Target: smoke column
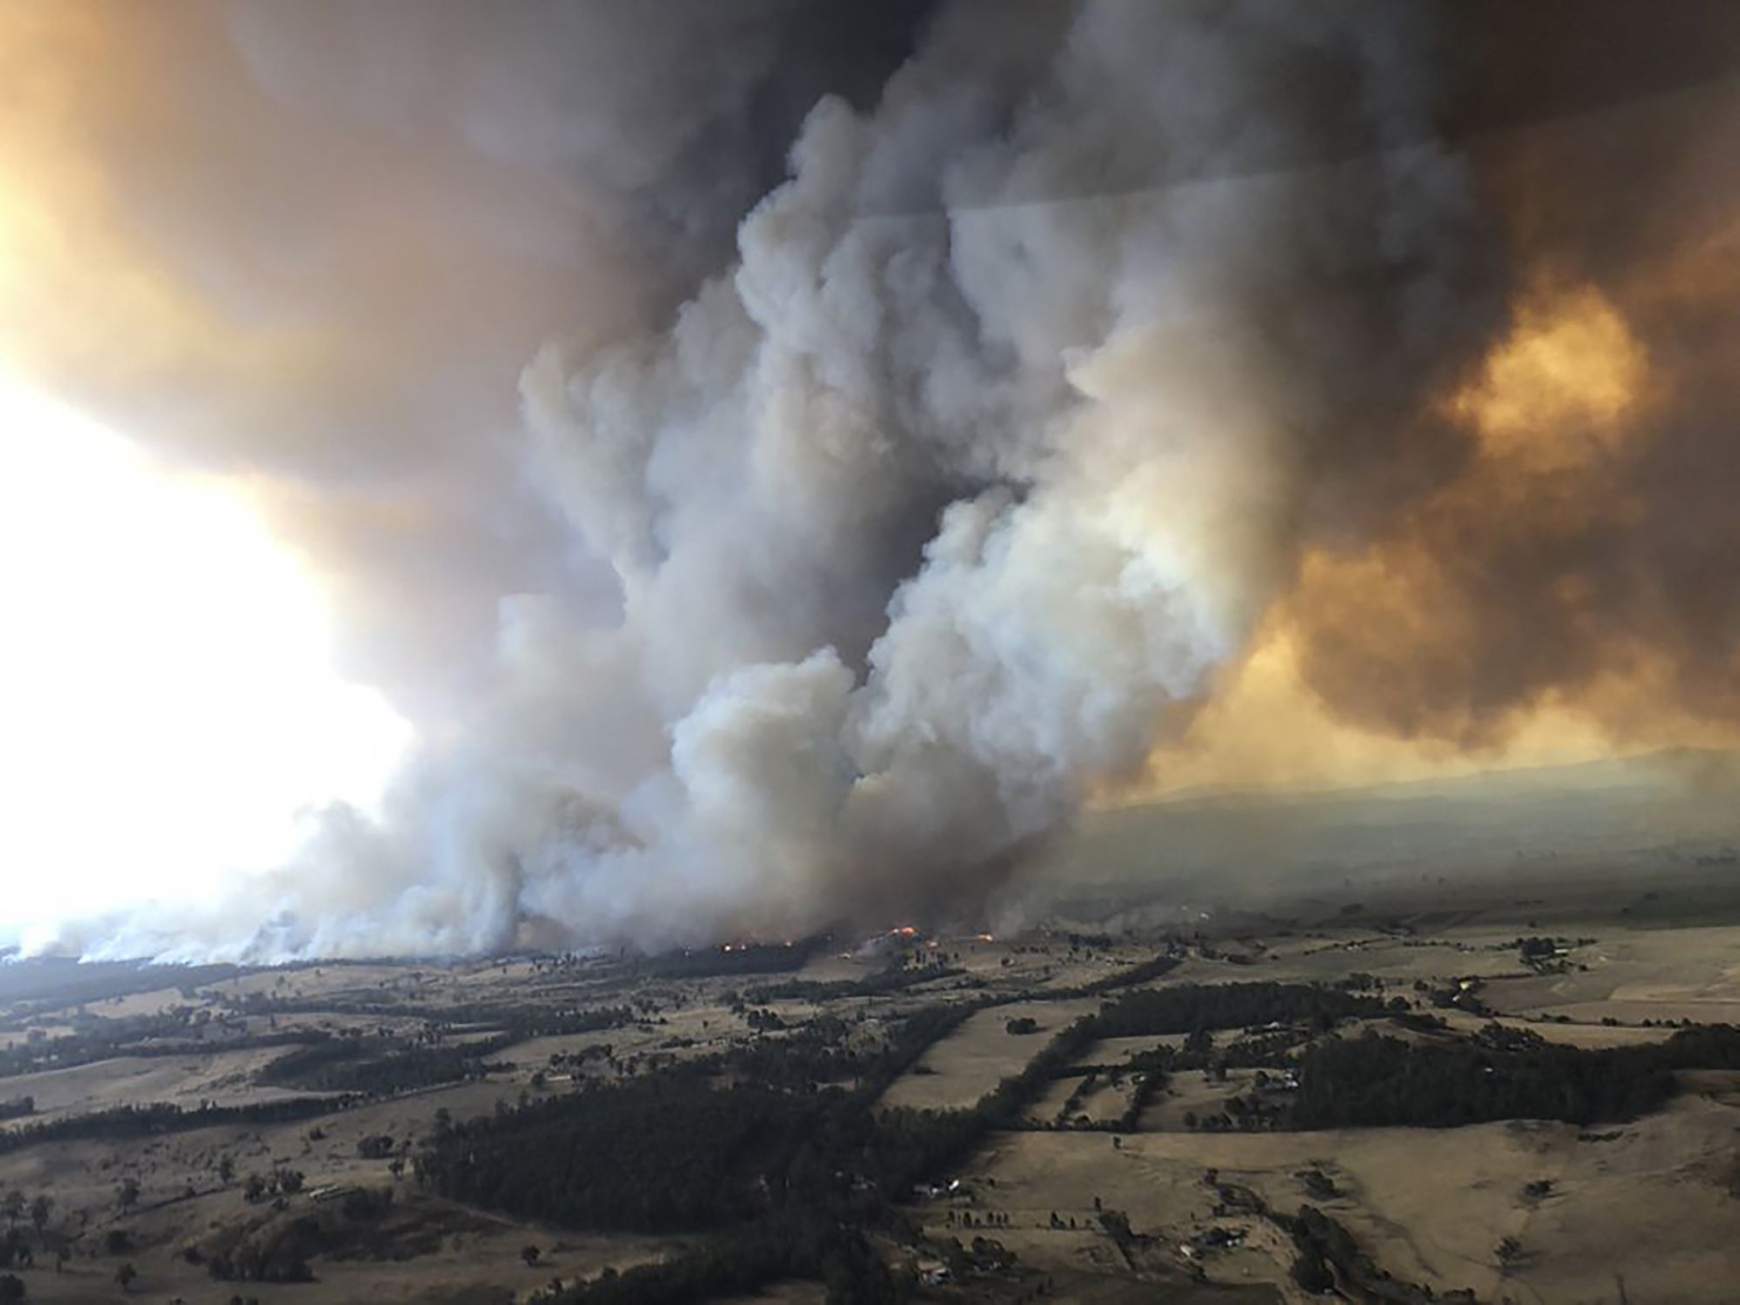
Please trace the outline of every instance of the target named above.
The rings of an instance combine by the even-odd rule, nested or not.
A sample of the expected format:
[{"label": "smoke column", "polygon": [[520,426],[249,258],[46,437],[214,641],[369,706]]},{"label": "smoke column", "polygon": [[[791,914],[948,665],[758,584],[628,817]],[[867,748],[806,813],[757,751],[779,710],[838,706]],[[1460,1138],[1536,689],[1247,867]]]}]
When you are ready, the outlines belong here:
[{"label": "smoke column", "polygon": [[[1690,704],[1729,723],[1737,719],[1733,389],[1733,225],[1725,193],[1633,226],[1556,208],[1554,197],[1624,190],[1596,174],[1619,163],[1552,124],[1509,132],[1503,96],[1469,108],[1460,58],[1482,47],[1452,10],[1394,6],[1107,4],[942,8],[877,94],[821,98],[802,120],[781,181],[747,211],[721,268],[537,349],[520,377],[512,476],[547,515],[534,551],[585,561],[591,580],[503,599],[490,648],[395,790],[384,819],[320,812],[295,863],[199,918],[133,919],[93,944],[106,951],[269,956],[477,951],[536,941],[689,944],[733,936],[788,937],[843,921],[977,919],[1025,857],[1103,788],[1139,780],[1253,652],[1284,642],[1303,682],[1333,714],[1375,730],[1485,747],[1547,698],[1576,699],[1618,735]],[[1646,124],[1617,153],[1667,168]],[[1731,95],[1719,131],[1686,179],[1735,143]],[[499,149],[540,141],[520,123]]]},{"label": "smoke column", "polygon": [[[434,759],[409,812],[383,829],[329,828],[300,873],[405,891],[313,918],[315,950],[375,945],[412,921],[429,947],[501,946],[523,916],[545,917],[578,939],[677,943],[733,934],[791,936],[848,916],[971,908],[1026,847],[1068,819],[1091,782],[1141,766],[1169,714],[1202,694],[1209,673],[1241,648],[1288,566],[1308,462],[1317,482],[1372,474],[1363,457],[1344,474],[1340,448],[1376,441],[1483,333],[1466,177],[1428,144],[1409,30],[1375,11],[1250,24],[1137,6],[1094,6],[1065,22],[1000,37],[977,9],[945,16],[867,115],[824,99],[791,149],[791,178],[756,205],[737,233],[737,262],[678,309],[670,329],[601,348],[545,348],[522,378],[532,479],[621,583],[621,619],[599,629],[533,600],[510,606],[503,631],[504,676],[451,755]],[[1295,159],[1333,132],[1369,143],[1353,159],[1233,177],[1201,175],[1234,140],[1256,136]],[[1280,92],[1298,76],[1332,83],[1320,106]],[[1382,381],[1346,387],[1340,371],[1355,364]]]}]

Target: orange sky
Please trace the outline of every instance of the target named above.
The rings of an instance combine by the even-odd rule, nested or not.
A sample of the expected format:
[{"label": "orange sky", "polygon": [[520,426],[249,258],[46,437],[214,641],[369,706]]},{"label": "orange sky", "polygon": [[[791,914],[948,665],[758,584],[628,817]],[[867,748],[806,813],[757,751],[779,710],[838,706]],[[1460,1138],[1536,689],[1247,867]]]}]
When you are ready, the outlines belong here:
[{"label": "orange sky", "polygon": [[[1566,764],[1669,747],[1735,747],[1740,735],[1731,722],[1698,716],[1679,707],[1660,658],[1645,646],[1570,692],[1552,691],[1492,722],[1424,718],[1412,734],[1335,713],[1312,687],[1301,665],[1299,626],[1307,617],[1382,643],[1428,645],[1439,639],[1458,645],[1456,595],[1434,583],[1442,557],[1432,536],[1404,529],[1399,535],[1352,552],[1311,551],[1303,558],[1298,582],[1272,609],[1247,654],[1222,675],[1210,700],[1181,734],[1156,746],[1144,776],[1106,789],[1100,800],[1120,804],[1200,787],[1336,787],[1458,776],[1486,770]],[[1613,302],[1591,285],[1543,286],[1517,308],[1513,330],[1495,345],[1478,375],[1444,401],[1446,412],[1474,432],[1478,453],[1459,479],[1439,491],[1440,504],[1469,518],[1528,517],[1532,528],[1553,530],[1556,518],[1580,527],[1603,513],[1624,514],[1628,504],[1599,482],[1600,473],[1633,441],[1648,439],[1652,376],[1648,355]],[[1709,288],[1681,275],[1681,284],[1702,294]],[[1612,639],[1612,633],[1590,629],[1590,639]]]}]

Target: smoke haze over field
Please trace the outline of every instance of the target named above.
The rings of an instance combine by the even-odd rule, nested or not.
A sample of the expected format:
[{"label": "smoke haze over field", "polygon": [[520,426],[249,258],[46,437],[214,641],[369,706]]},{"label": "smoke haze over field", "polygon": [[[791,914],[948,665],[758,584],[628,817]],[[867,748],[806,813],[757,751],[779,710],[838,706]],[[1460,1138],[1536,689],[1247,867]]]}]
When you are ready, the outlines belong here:
[{"label": "smoke haze over field", "polygon": [[836,25],[802,3],[661,5],[18,7],[6,48],[25,115],[0,148],[39,178],[0,217],[0,244],[37,269],[7,286],[0,344],[32,381],[79,400],[169,460],[233,479],[329,589],[345,672],[384,690],[420,736],[380,811],[321,810],[291,863],[219,900],[61,924],[62,944],[112,953],[264,956],[491,950],[531,938],[658,945],[807,932],[842,920],[976,918],[1021,863],[1089,803],[1195,783],[1316,782],[1671,744],[1731,744],[1740,721],[1740,411],[1731,381],[1740,280],[1740,27],[1727,7],[1687,5],[1667,35],[1632,7],[1578,7],[1578,34],[1542,55],[1543,7],[1117,3],[863,7]]}]

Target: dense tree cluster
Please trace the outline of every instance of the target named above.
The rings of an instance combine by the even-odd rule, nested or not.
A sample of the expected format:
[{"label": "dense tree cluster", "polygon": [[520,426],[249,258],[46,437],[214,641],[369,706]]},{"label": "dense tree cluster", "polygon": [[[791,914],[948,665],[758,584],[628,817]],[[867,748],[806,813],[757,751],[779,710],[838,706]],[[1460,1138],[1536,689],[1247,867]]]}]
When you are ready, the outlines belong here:
[{"label": "dense tree cluster", "polygon": [[824,939],[809,939],[787,944],[742,944],[673,952],[645,959],[636,966],[641,974],[664,979],[689,979],[723,976],[789,972],[801,969]]},{"label": "dense tree cluster", "polygon": [[570,1036],[619,1028],[635,1022],[635,1012],[628,1005],[560,1011],[515,1011],[481,1023],[498,1023],[517,1040],[555,1036]]},{"label": "dense tree cluster", "polygon": [[14,1226],[8,1228],[4,1234],[0,1236],[0,1269],[21,1268],[31,1267],[34,1263],[34,1249],[21,1230]]},{"label": "dense tree cluster", "polygon": [[578,1034],[619,1027],[636,1019],[631,1008],[623,1006],[591,1010],[518,1012],[502,1020],[502,1031],[472,1041],[447,1043],[442,1040],[444,1024],[436,1024],[425,1038],[345,1038],[299,1035],[303,1046],[269,1063],[256,1077],[259,1082],[314,1091],[342,1092],[380,1096],[479,1077],[492,1069],[490,1058],[516,1043],[535,1037]]},{"label": "dense tree cluster", "polygon": [[[1314,1294],[1332,1292],[1340,1282],[1357,1293],[1353,1298],[1404,1305],[1428,1305],[1435,1299],[1431,1291],[1393,1278],[1379,1268],[1341,1224],[1313,1206],[1301,1205],[1296,1216],[1276,1216],[1276,1221],[1291,1235],[1297,1253],[1290,1275],[1304,1291]],[[1450,1292],[1445,1300],[1472,1299],[1472,1293]]]},{"label": "dense tree cluster", "polygon": [[1550,959],[1555,955],[1558,945],[1553,938],[1542,936],[1525,936],[1517,939],[1515,943],[1521,960],[1527,963]]},{"label": "dense tree cluster", "polygon": [[[561,1299],[576,1301],[662,1301],[749,1288],[778,1275],[823,1276],[850,1259],[859,1234],[841,1239],[828,1229],[875,1227],[918,1181],[943,1174],[969,1157],[992,1130],[1022,1127],[1033,1100],[1104,1036],[1298,1022],[1323,1028],[1346,1016],[1383,1013],[1382,1001],[1303,985],[1247,984],[1137,991],[1063,1028],[1020,1072],[1002,1081],[971,1109],[953,1111],[871,1110],[878,1095],[934,1042],[985,1004],[965,1003],[916,1011],[884,1048],[847,1050],[844,1026],[834,1019],[620,1085],[594,1088],[457,1126],[427,1143],[415,1160],[418,1178],[444,1196],[558,1224],[662,1232],[715,1230],[720,1236],[691,1256],[573,1289]],[[1140,1069],[1126,1116],[1102,1126],[1127,1129],[1166,1076],[1159,1065]],[[874,1293],[898,1287],[882,1275],[871,1288],[840,1288],[836,1299],[882,1299]],[[844,1078],[857,1084],[852,1091],[821,1086]]]},{"label": "dense tree cluster", "polygon": [[97,1112],[43,1121],[0,1133],[0,1155],[43,1143],[93,1139],[117,1141],[233,1124],[259,1125],[293,1122],[329,1114],[350,1106],[352,1097],[323,1097],[319,1098],[288,1098],[233,1107],[206,1106],[189,1110],[172,1103],[121,1106]]},{"label": "dense tree cluster", "polygon": [[69,1068],[118,1056],[165,1057],[212,1050],[214,1046],[231,1049],[288,1045],[301,1040],[302,1034],[251,1034],[238,1022],[232,1026],[210,1018],[210,1012],[177,1006],[168,1012],[115,1019],[82,1017],[74,1033],[51,1039],[27,1039],[25,1043],[0,1050],[0,1078],[53,1069]]},{"label": "dense tree cluster", "polygon": [[[625,1006],[561,1010],[495,1002],[458,1003],[440,1006],[406,1002],[317,1001],[279,997],[264,993],[251,993],[233,1005],[244,1013],[254,1015],[329,1015],[335,1012],[361,1017],[422,1020],[427,1028],[426,1038],[438,1041],[452,1029],[497,1030],[518,1040],[547,1036],[570,1035],[618,1027],[635,1021],[634,1011]],[[279,1042],[305,1042],[320,1035],[306,1031],[276,1035]]]},{"label": "dense tree cluster", "polygon": [[[822,1278],[836,1301],[895,1300],[899,1290],[862,1232],[886,1222],[914,1182],[969,1153],[990,1126],[1016,1112],[1015,1090],[970,1112],[875,1111],[872,1104],[928,1047],[979,1008],[965,1004],[919,1010],[903,1021],[885,1045],[852,1053],[831,1042],[843,1025],[766,1043],[459,1124],[429,1140],[414,1160],[418,1179],[446,1196],[558,1224],[658,1232],[715,1231],[700,1248],[666,1263],[603,1278],[560,1296],[565,1302],[674,1301],[749,1289],[778,1277]],[[763,1081],[744,1073],[765,1054],[786,1065],[784,1073]],[[1024,1081],[1030,1095],[1068,1057],[1061,1051]],[[816,1086],[849,1063],[853,1089]]]},{"label": "dense tree cluster", "polygon": [[221,1281],[240,1281],[306,1283],[315,1280],[310,1258],[322,1248],[317,1233],[318,1225],[312,1220],[297,1220],[282,1231],[280,1235],[269,1239],[252,1239],[241,1242],[231,1250],[214,1255],[207,1260],[207,1268],[212,1278]]},{"label": "dense tree cluster", "polygon": [[932,965],[919,967],[895,966],[858,979],[825,981],[807,980],[790,980],[777,983],[760,985],[745,991],[742,996],[746,1001],[764,1003],[772,1001],[824,1001],[855,997],[882,996],[905,990],[917,984],[964,976],[966,971],[956,968]]},{"label": "dense tree cluster", "polygon": [[1095,996],[1118,989],[1152,982],[1163,977],[1181,963],[1183,958],[1178,952],[1169,949],[1148,960],[1068,991],[1069,996]]},{"label": "dense tree cluster", "polygon": [[241,976],[249,971],[227,964],[199,965],[166,965],[137,961],[88,961],[75,958],[42,956],[0,966],[0,1005],[13,1006],[16,1014],[60,1010],[66,1007],[119,999],[131,995],[175,986],[185,990]]},{"label": "dense tree cluster", "polygon": [[692,1252],[661,1263],[637,1267],[621,1274],[609,1269],[590,1282],[539,1295],[535,1300],[563,1305],[686,1305],[694,1301],[751,1292],[767,1283],[785,1279],[822,1280],[828,1287],[828,1300],[856,1305],[881,1305],[910,1298],[912,1283],[895,1279],[862,1233],[822,1214],[793,1212],[708,1241]]},{"label": "dense tree cluster", "polygon": [[540,1103],[495,1119],[456,1124],[448,1141],[418,1153],[417,1175],[448,1197],[528,1218],[545,1219],[569,1226],[660,1232],[704,1230],[755,1218],[782,1204],[793,1185],[814,1188],[821,1180],[805,1167],[815,1165],[812,1137],[834,1126],[828,1102],[813,1094],[799,1097],[746,1084],[718,1090],[694,1076],[655,1074],[622,1085]]},{"label": "dense tree cluster", "polygon": [[[391,1189],[355,1188],[339,1202],[330,1202],[309,1210],[220,1230],[200,1248],[193,1248],[187,1257],[194,1262],[204,1262],[211,1277],[221,1281],[301,1283],[314,1280],[312,1261],[319,1256],[404,1254],[407,1247],[380,1223],[393,1208]],[[273,1181],[280,1191],[299,1189],[298,1175],[285,1184],[283,1171]]]},{"label": "dense tree cluster", "polygon": [[834,1016],[821,1016],[776,1038],[761,1038],[687,1063],[687,1072],[709,1074],[727,1080],[753,1083],[789,1091],[814,1091],[824,1085],[853,1085],[859,1095],[873,1099],[893,1080],[909,1070],[925,1049],[981,1007],[973,1002],[921,1008],[902,1021],[886,1041],[852,1040],[848,1024]]},{"label": "dense tree cluster", "polygon": [[356,1093],[377,1096],[459,1081],[485,1074],[491,1058],[519,1037],[511,1032],[468,1043],[424,1046],[399,1040],[324,1039],[273,1061],[256,1076],[263,1083],[317,1091]]},{"label": "dense tree cluster", "polygon": [[356,1146],[357,1155],[365,1159],[386,1159],[391,1157],[395,1148],[395,1139],[390,1134],[371,1134],[358,1139]]},{"label": "dense tree cluster", "polygon": [[1389,1009],[1380,998],[1309,985],[1259,982],[1209,985],[1190,984],[1132,991],[1106,1007],[1097,1018],[1097,1036],[1114,1037],[1188,1033],[1192,1031],[1302,1024],[1326,1030],[1345,1018],[1383,1016]]},{"label": "dense tree cluster", "polygon": [[[978,1004],[918,1012],[891,1045],[871,1055],[844,1052],[834,1026],[653,1076],[540,1104],[454,1129],[418,1157],[419,1175],[443,1194],[558,1223],[660,1232],[713,1229],[719,1234],[691,1256],[569,1289],[562,1301],[668,1301],[708,1292],[743,1290],[780,1275],[832,1277],[839,1300],[890,1298],[905,1288],[879,1269],[857,1279],[846,1266],[868,1251],[855,1229],[874,1228],[913,1185],[964,1162],[992,1130],[1020,1127],[1033,1100],[1101,1037],[1191,1031],[1195,1045],[1155,1053],[1163,1059],[1140,1069],[1128,1117],[1102,1126],[1127,1129],[1167,1070],[1242,1062],[1281,1064],[1302,1035],[1295,1026],[1318,1032],[1345,1018],[1378,1016],[1389,1009],[1380,999],[1330,988],[1262,983],[1136,991],[1061,1030],[1033,1060],[966,1111],[869,1110],[881,1089]],[[1495,1026],[1474,1041],[1418,1045],[1376,1035],[1322,1041],[1304,1056],[1291,1122],[1300,1127],[1387,1123],[1444,1124],[1513,1117],[1590,1120],[1626,1117],[1660,1104],[1676,1067],[1740,1065],[1740,1031],[1702,1028],[1678,1034],[1660,1047],[1586,1053]],[[1358,1251],[1331,1219],[1303,1213],[1289,1222],[1299,1241],[1301,1283],[1359,1270]],[[796,1075],[720,1088],[714,1076],[788,1054]],[[849,1062],[857,1072],[855,1092],[815,1086]],[[1258,1030],[1217,1049],[1210,1029]]]},{"label": "dense tree cluster", "polygon": [[1674,1070],[1740,1068],[1740,1030],[1725,1025],[1684,1030],[1660,1045],[1589,1050],[1550,1043],[1529,1032],[1492,1027],[1476,1040],[1416,1045],[1380,1035],[1328,1040],[1312,1049],[1300,1063],[1300,1086],[1293,1103],[1293,1126],[1303,1128],[1399,1125],[1442,1127],[1513,1118],[1553,1119],[1580,1124],[1630,1119],[1659,1107],[1673,1091]]},{"label": "dense tree cluster", "polygon": [[[1065,1073],[1133,1076],[1123,1115],[1088,1126],[1128,1131],[1170,1073],[1262,1067],[1246,1099],[1229,1099],[1243,1126],[1445,1125],[1518,1117],[1591,1121],[1627,1118],[1661,1104],[1676,1069],[1740,1067],[1740,1030],[1690,1029],[1657,1046],[1583,1052],[1494,1024],[1474,1039],[1450,1040],[1440,1022],[1412,1016],[1429,1040],[1333,1036],[1341,1020],[1393,1015],[1376,980],[1335,986],[1259,983],[1134,987],[1172,970],[1181,958],[1172,947],[1151,960],[1080,988],[1029,994],[1036,999],[1118,992],[1098,1011],[1061,1028],[1028,1063],[965,1111],[881,1110],[879,1096],[937,1040],[998,1001],[985,995],[913,1011],[886,1027],[825,1016],[805,1021],[739,1005],[761,1038],[619,1081],[599,1082],[463,1123],[443,1118],[412,1160],[418,1181],[448,1198],[559,1226],[698,1236],[694,1248],[664,1262],[551,1291],[550,1302],[667,1302],[748,1291],[780,1277],[826,1280],[832,1301],[901,1300],[913,1286],[887,1271],[867,1235],[900,1227],[898,1208],[917,1184],[947,1176],[998,1130],[1023,1128],[1044,1089]],[[482,1074],[508,1045],[541,1034],[587,1032],[645,1021],[633,1008],[514,1011],[482,1006],[434,1012],[424,1037],[315,1037],[270,1063],[262,1081],[345,1095],[186,1112],[174,1106],[129,1107],[0,1133],[0,1152],[35,1141],[80,1137],[120,1139],[222,1124],[279,1122],[325,1114],[362,1095],[402,1091]],[[365,1216],[316,1211],[272,1219],[269,1231],[215,1249],[209,1263],[218,1277],[295,1281],[343,1239],[333,1222],[362,1225]],[[1298,1242],[1297,1281],[1312,1290],[1362,1272],[1356,1246],[1331,1219],[1302,1209],[1297,1219],[1274,1216]],[[747,1001],[891,994],[953,971],[902,966],[842,985],[786,980],[749,989]],[[804,947],[736,947],[636,963],[676,966],[675,975],[772,972]],[[1161,1047],[1117,1066],[1081,1066],[1104,1038],[1188,1034],[1183,1047]],[[444,1042],[444,1025],[457,1016],[494,1033],[472,1042]],[[258,1181],[261,1197],[297,1189],[302,1175],[284,1169]],[[358,1143],[369,1157],[403,1156],[385,1135]],[[1280,1066],[1298,1070],[1298,1090],[1267,1077]],[[1038,1032],[1036,1020],[1009,1019],[1009,1033]]]}]

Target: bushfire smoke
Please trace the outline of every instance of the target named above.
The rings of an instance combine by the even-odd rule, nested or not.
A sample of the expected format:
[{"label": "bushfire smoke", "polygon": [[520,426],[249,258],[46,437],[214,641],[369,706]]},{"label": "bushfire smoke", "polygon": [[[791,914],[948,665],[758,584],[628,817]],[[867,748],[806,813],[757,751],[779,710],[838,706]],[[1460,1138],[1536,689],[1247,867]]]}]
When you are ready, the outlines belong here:
[{"label": "bushfire smoke", "polygon": [[[380,814],[320,812],[296,861],[224,902],[68,936],[115,951],[279,955],[491,950],[530,940],[667,944],[800,934],[844,920],[978,918],[1025,857],[1100,792],[1159,783],[1215,729],[1263,730],[1222,707],[1244,674],[1284,661],[1292,694],[1339,727],[1495,754],[1544,710],[1570,713],[1607,741],[1729,741],[1740,720],[1740,470],[1731,369],[1740,281],[1740,97],[1729,83],[1740,23],[1699,8],[1675,41],[1636,39],[1623,67],[1563,50],[1548,75],[1511,51],[1532,21],[1476,6],[1111,3],[947,6],[909,15],[871,57],[845,57],[802,8],[701,6],[702,30],[630,21],[618,7],[389,11],[233,7],[200,28],[212,63],[299,123],[298,150],[358,122],[416,150],[402,189],[367,177],[369,136],[310,185],[344,215],[330,256],[273,206],[213,212],[235,159],[167,194],[154,175],[125,185],[159,200],[159,245],[209,270],[208,222],[246,230],[232,273],[294,226],[264,274],[171,295],[193,341],[166,366],[116,367],[53,349],[38,368],[114,407],[208,387],[207,421],[154,437],[181,456],[255,477],[283,532],[346,571],[354,661],[420,724],[423,742]],[[250,311],[271,318],[245,358],[198,332]],[[305,349],[302,318],[345,322],[360,351]],[[405,211],[420,243],[385,271],[372,266]],[[1617,7],[1577,19],[1615,39],[1649,20]],[[158,145],[208,157],[172,105]],[[767,178],[766,139],[792,130],[788,154]],[[385,63],[328,59],[334,49],[395,51]],[[490,407],[518,371],[518,416]]]}]

